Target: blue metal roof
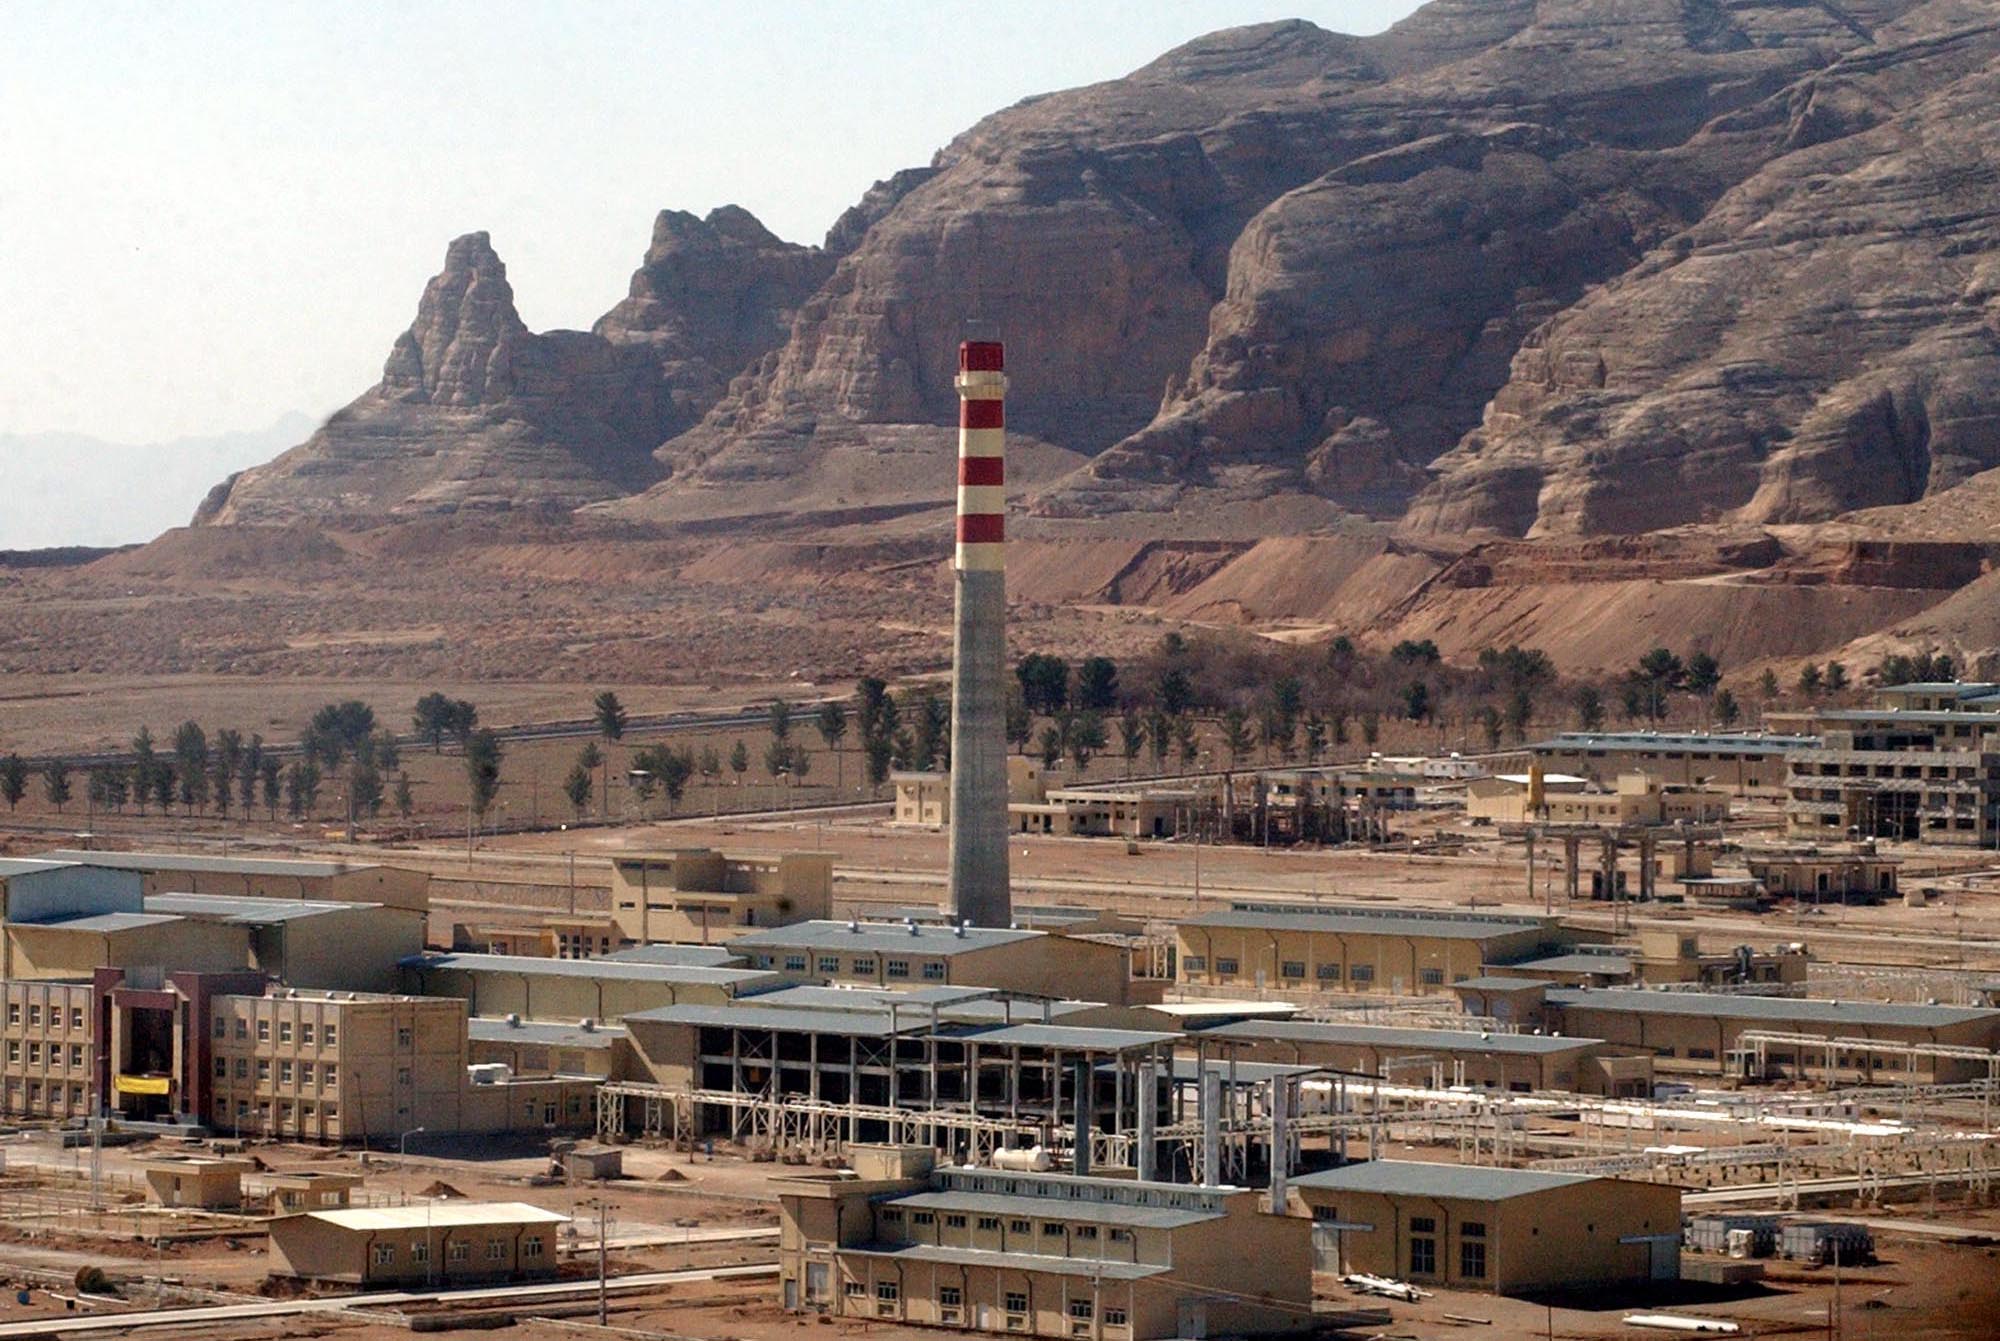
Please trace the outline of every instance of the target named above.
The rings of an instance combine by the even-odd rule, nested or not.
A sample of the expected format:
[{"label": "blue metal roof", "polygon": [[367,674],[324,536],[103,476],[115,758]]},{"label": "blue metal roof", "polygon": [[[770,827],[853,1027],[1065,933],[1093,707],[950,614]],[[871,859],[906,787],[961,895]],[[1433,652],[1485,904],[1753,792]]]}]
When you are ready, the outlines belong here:
[{"label": "blue metal roof", "polygon": [[2000,1010],[1968,1007],[1771,997],[1736,994],[1606,988],[1602,989],[1552,989],[1545,1000],[1551,1005],[1608,1011],[1751,1020],[1774,1024],[1799,1022],[1817,1025],[1875,1025],[1931,1028],[1977,1021],[2000,1021]]},{"label": "blue metal roof", "polygon": [[1200,1031],[1196,1037],[1232,1039],[1242,1041],[1272,1041],[1433,1050],[1451,1052],[1479,1052],[1544,1055],[1597,1046],[1602,1040],[1580,1037],[1348,1024],[1301,1020],[1251,1020]]},{"label": "blue metal roof", "polygon": [[763,929],[738,936],[730,943],[740,951],[751,950],[767,953],[796,949],[811,951],[834,950],[881,954],[904,953],[932,956],[950,956],[1041,937],[1046,933],[1022,929],[899,924],[818,920]]}]

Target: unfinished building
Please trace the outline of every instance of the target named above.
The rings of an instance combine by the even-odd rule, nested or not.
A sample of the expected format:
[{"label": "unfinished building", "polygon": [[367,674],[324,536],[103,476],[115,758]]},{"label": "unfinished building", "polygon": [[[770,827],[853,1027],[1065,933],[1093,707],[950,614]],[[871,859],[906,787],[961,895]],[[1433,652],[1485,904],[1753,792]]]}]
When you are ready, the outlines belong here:
[{"label": "unfinished building", "polygon": [[1788,833],[1799,839],[1880,838],[1987,847],[2000,844],[2000,685],[1984,683],[1903,685],[1880,689],[1872,709],[1816,709],[1810,716],[1820,739],[1788,752],[1786,817]]}]

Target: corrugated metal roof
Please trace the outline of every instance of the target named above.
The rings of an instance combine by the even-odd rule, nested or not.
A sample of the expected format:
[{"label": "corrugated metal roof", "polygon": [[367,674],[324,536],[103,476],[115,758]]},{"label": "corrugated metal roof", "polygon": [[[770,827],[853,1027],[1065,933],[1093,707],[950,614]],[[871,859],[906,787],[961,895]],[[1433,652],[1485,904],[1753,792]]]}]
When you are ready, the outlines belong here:
[{"label": "corrugated metal roof", "polygon": [[948,1211],[1135,1227],[1172,1228],[1223,1218],[1220,1211],[1137,1205],[1127,1203],[948,1189],[916,1193],[886,1199],[880,1204],[910,1210]]},{"label": "corrugated metal roof", "polygon": [[1539,1171],[1453,1165],[1413,1161],[1373,1160],[1292,1178],[1293,1187],[1403,1195],[1454,1198],[1492,1202],[1593,1181],[1587,1176]]},{"label": "corrugated metal roof", "polygon": [[1555,972],[1611,973],[1628,973],[1634,970],[1632,961],[1626,957],[1575,952],[1522,961],[1503,966],[1516,969],[1533,969]]},{"label": "corrugated metal roof", "polygon": [[474,1017],[468,1021],[468,1036],[471,1041],[521,1044],[595,1050],[608,1049],[627,1036],[626,1030],[619,1026],[596,1025],[586,1030],[581,1025],[538,1021],[511,1023],[505,1019]]},{"label": "corrugated metal roof", "polygon": [[[713,1006],[686,1004],[665,1006],[637,1012],[628,1012],[622,1017],[628,1026],[641,1022],[690,1026],[882,1037],[891,1033],[889,1012],[870,1013],[862,1011],[787,1009],[747,1005]],[[895,1034],[921,1033],[928,1028],[928,1020],[916,1012],[897,1016]]]},{"label": "corrugated metal roof", "polygon": [[354,863],[320,860],[228,857],[146,852],[114,852],[58,850],[47,855],[53,859],[116,869],[165,872],[230,873],[282,876],[323,877],[378,869],[378,863]]},{"label": "corrugated metal roof", "polygon": [[399,962],[409,969],[523,974],[533,976],[734,986],[781,983],[778,975],[762,970],[681,964],[656,964],[598,959],[575,959],[471,953],[434,952],[409,956]]},{"label": "corrugated metal roof", "polygon": [[1330,909],[1318,912],[1305,905],[1297,913],[1239,909],[1220,910],[1182,922],[1183,926],[1317,932],[1333,934],[1407,935],[1448,939],[1481,940],[1543,930],[1546,924],[1537,918],[1457,917],[1444,913],[1386,910],[1365,912]]},{"label": "corrugated metal roof", "polygon": [[300,1213],[305,1217],[352,1231],[377,1231],[456,1227],[566,1223],[571,1217],[521,1202],[484,1202],[446,1199],[404,1206],[330,1209]]},{"label": "corrugated metal roof", "polygon": [[880,1246],[838,1248],[837,1253],[884,1259],[926,1262],[955,1266],[984,1267],[1016,1272],[1034,1272],[1115,1280],[1136,1280],[1164,1274],[1171,1270],[1169,1266],[1086,1258],[1077,1258],[924,1245],[886,1245]]},{"label": "corrugated metal roof", "polygon": [[1452,989],[1469,989],[1489,991],[1509,991],[1536,988],[1546,988],[1549,984],[1542,979],[1517,977],[1501,975],[1484,975],[1451,983]]},{"label": "corrugated metal roof", "polygon": [[146,896],[144,901],[146,910],[190,917],[218,919],[246,925],[265,925],[305,919],[359,909],[380,909],[383,905],[377,903],[304,900],[174,893]]},{"label": "corrugated metal roof", "polygon": [[182,921],[180,917],[164,914],[133,912],[109,912],[42,922],[24,923],[10,923],[11,926],[96,934],[118,933],[155,927]]},{"label": "corrugated metal roof", "polygon": [[1595,1045],[1603,1040],[1578,1037],[1360,1025],[1298,1020],[1243,1021],[1201,1031],[1199,1037],[1421,1049],[1540,1055],[1554,1054]]},{"label": "corrugated metal roof", "polygon": [[741,956],[725,946],[664,943],[654,943],[629,947],[596,957],[596,962],[610,962],[656,964],[676,964],[713,967],[734,966],[740,964]]},{"label": "corrugated metal roof", "polygon": [[0,858],[0,879],[61,869],[77,865],[77,863],[68,861],[37,858]]},{"label": "corrugated metal roof", "polygon": [[957,927],[833,921],[808,921],[746,933],[731,942],[739,951],[752,950],[768,953],[792,949],[821,950],[849,950],[882,954],[900,952],[939,956],[950,956],[1046,936],[1044,932],[1009,928]]},{"label": "corrugated metal roof", "polygon": [[1793,1022],[1822,1026],[1871,1025],[1931,1028],[1977,1021],[2000,1022],[2000,1010],[1966,1007],[1769,997],[1735,994],[1604,988],[1600,989],[1552,989],[1545,998],[1550,1005],[1621,1012],[1751,1020],[1774,1024]]},{"label": "corrugated metal roof", "polygon": [[1288,1018],[1297,1014],[1301,1007],[1292,1003],[1232,1000],[1189,1000],[1185,1001],[1153,1003],[1143,1008],[1179,1019],[1194,1020],[1213,1018]]},{"label": "corrugated metal roof", "polygon": [[1092,1028],[1029,1023],[1008,1025],[964,1033],[959,1037],[982,1045],[1029,1046],[1095,1051],[1122,1051],[1179,1041],[1181,1034],[1169,1032]]},{"label": "corrugated metal roof", "polygon": [[[1293,1065],[1240,1061],[1233,1062],[1209,1058],[1205,1069],[1225,1077],[1234,1074],[1239,1084],[1259,1084],[1276,1077],[1292,1078],[1322,1073],[1326,1068],[1308,1065]],[[1177,1081],[1194,1082],[1199,1074],[1196,1057],[1177,1056],[1172,1059],[1171,1073]]]}]

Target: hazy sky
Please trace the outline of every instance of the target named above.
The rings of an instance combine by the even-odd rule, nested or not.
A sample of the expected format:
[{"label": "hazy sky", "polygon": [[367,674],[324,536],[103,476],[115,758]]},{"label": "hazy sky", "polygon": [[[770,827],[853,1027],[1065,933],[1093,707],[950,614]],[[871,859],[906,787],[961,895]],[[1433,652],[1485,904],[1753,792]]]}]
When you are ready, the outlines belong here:
[{"label": "hazy sky", "polygon": [[325,414],[370,385],[452,235],[489,229],[531,328],[584,327],[622,295],[659,209],[744,204],[783,237],[812,243],[876,179],[920,162],[977,118],[1027,95],[1122,75],[1179,42],[1220,27],[1296,15],[1344,32],[1375,32],[1416,7],[1416,0],[921,0],[668,3],[23,3],[6,4],[0,26],[0,437],[59,429],[130,442],[261,426],[290,410]]}]

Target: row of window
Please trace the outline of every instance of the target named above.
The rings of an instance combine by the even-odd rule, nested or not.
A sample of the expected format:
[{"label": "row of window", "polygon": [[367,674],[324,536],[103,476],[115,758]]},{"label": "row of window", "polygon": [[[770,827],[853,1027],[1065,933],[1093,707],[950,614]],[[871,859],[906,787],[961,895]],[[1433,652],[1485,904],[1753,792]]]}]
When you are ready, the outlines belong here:
[{"label": "row of window", "polygon": [[[1067,1234],[1076,1240],[1093,1241],[1099,1237],[1100,1229],[1095,1223],[1072,1224],[1058,1220],[1041,1221],[1040,1234],[1045,1237],[1058,1238]],[[926,1210],[915,1210],[908,1213],[908,1223],[914,1227],[932,1226],[938,1219],[937,1213]],[[1013,1234],[1028,1234],[1033,1232],[1034,1222],[1027,1218],[1011,1218],[1006,1221],[1007,1231]],[[968,1215],[961,1213],[945,1213],[942,1218],[945,1229],[964,1229],[968,1227]],[[902,1225],[906,1215],[901,1209],[890,1207],[880,1211],[880,1220],[885,1225]],[[976,1227],[981,1232],[998,1232],[1002,1225],[1002,1216],[978,1216]],[[1131,1230],[1112,1226],[1105,1235],[1113,1243],[1130,1242]]]},{"label": "row of window", "polygon": [[[398,1260],[398,1247],[395,1243],[377,1242],[372,1246],[372,1261],[376,1267],[393,1267]],[[488,1239],[485,1244],[484,1257],[487,1262],[505,1262],[509,1256],[509,1242],[505,1239]],[[472,1245],[469,1240],[455,1239],[448,1244],[447,1256],[450,1263],[462,1264],[470,1261]],[[430,1261],[430,1246],[428,1242],[417,1242],[407,1245],[407,1260],[414,1265],[424,1265]],[[538,1260],[544,1256],[545,1246],[541,1239],[532,1238],[521,1241],[522,1260]]]},{"label": "row of window", "polygon": [[[1341,981],[1342,971],[1339,963],[1321,963],[1314,967],[1312,975],[1324,983]],[[1354,982],[1373,982],[1377,976],[1375,966],[1370,964],[1353,964],[1348,966],[1347,979]],[[1303,980],[1308,977],[1307,966],[1303,961],[1283,961],[1280,965],[1280,977],[1289,980]],[[1214,962],[1216,975],[1224,977],[1238,976],[1241,971],[1240,959],[1233,957],[1217,957]],[[1185,955],[1181,960],[1188,975],[1207,972],[1208,961],[1205,955]],[[1419,982],[1426,985],[1444,985],[1445,970],[1426,966],[1418,971]],[[1457,975],[1456,980],[1463,980],[1466,975]]]},{"label": "row of window", "polygon": [[[243,1127],[253,1123],[270,1130],[275,1118],[276,1130],[292,1129],[295,1122],[306,1129],[322,1121],[330,1126],[339,1120],[339,1105],[331,1100],[325,1102],[280,1100],[274,1105],[270,1099],[258,1100],[253,1111],[250,1099],[238,1097],[233,1102],[234,1126]],[[212,1106],[215,1121],[219,1127],[231,1123],[231,1100],[226,1096],[219,1095],[214,1098]],[[399,1114],[407,1113],[407,1109],[398,1109]]]},{"label": "row of window", "polygon": [[[807,973],[810,964],[813,971],[823,976],[841,976],[842,958],[837,955],[822,955],[814,958],[804,954],[787,954],[782,959],[783,970],[792,973]],[[912,961],[901,958],[890,958],[880,964],[882,974],[888,979],[908,979],[912,977]],[[872,977],[878,972],[878,960],[872,956],[854,956],[849,961],[848,976]],[[943,961],[933,960],[921,963],[918,974],[923,980],[943,981],[947,975]],[[758,956],[758,967],[769,969],[774,967],[773,956]]]},{"label": "row of window", "polygon": [[[67,1044],[68,1067],[81,1069],[85,1064],[85,1045],[78,1043]],[[42,1042],[31,1040],[25,1044],[26,1063],[30,1066],[41,1066],[44,1054]],[[64,1064],[65,1044],[50,1042],[47,1046],[47,1060],[50,1067],[60,1067]],[[24,1046],[21,1040],[11,1039],[7,1043],[6,1057],[9,1065],[18,1065],[22,1062]]]},{"label": "row of window", "polygon": [[44,1102],[44,1094],[49,1105],[61,1105],[67,1094],[70,1110],[81,1112],[85,1103],[85,1085],[80,1082],[65,1084],[59,1081],[48,1081],[45,1091],[43,1080],[30,1078],[25,1083],[17,1077],[8,1079],[6,1091],[6,1106],[9,1111],[22,1111],[25,1095],[25,1104],[30,1107],[40,1107]]},{"label": "row of window", "polygon": [[[309,1086],[317,1082],[330,1089],[337,1088],[339,1076],[338,1065],[329,1061],[320,1066],[307,1060],[296,1063],[297,1082]],[[228,1080],[232,1073],[236,1080],[247,1080],[250,1076],[250,1059],[242,1057],[232,1059],[216,1056],[213,1065],[213,1075],[216,1080]],[[275,1065],[278,1084],[293,1084],[295,1072],[294,1061],[280,1059]],[[268,1082],[273,1078],[274,1064],[271,1059],[260,1058],[255,1061],[255,1074],[258,1081]],[[399,1068],[399,1084],[410,1084],[411,1073],[409,1068]]]},{"label": "row of window", "polygon": [[[28,1028],[42,1028],[44,1019],[43,1003],[30,1001],[25,1005],[25,1020]],[[7,1022],[10,1027],[22,1026],[24,1015],[23,1002],[9,1001],[7,1009]],[[82,1006],[68,1007],[68,1027],[73,1030],[82,1030],[85,1026],[85,1012]],[[49,1005],[46,1014],[48,1028],[62,1029],[64,1008],[58,1005]]]},{"label": "row of window", "polygon": [[[1002,1298],[1003,1311],[1012,1319],[1024,1319],[1029,1311],[1029,1296],[1023,1291],[1005,1291]],[[883,1280],[874,1284],[874,1299],[885,1311],[898,1304],[901,1298],[899,1281]],[[1092,1322],[1098,1311],[1089,1298],[1072,1298],[1066,1301],[1066,1314],[1073,1322]],[[940,1286],[936,1294],[939,1309],[955,1313],[963,1308],[963,1290],[957,1286]],[[1103,1324],[1109,1327],[1122,1327],[1128,1325],[1129,1316],[1126,1308],[1113,1306],[1101,1309]],[[866,1281],[850,1280],[845,1283],[845,1292],[849,1298],[866,1299],[868,1292]]]},{"label": "row of window", "polygon": [[[316,1036],[315,1023],[301,1020],[298,1026],[298,1042],[303,1046],[315,1046]],[[328,1047],[338,1046],[338,1024],[328,1021],[319,1032],[317,1037]],[[258,1042],[268,1042],[272,1039],[273,1022],[265,1017],[255,1020],[255,1035]],[[223,1040],[232,1036],[229,1018],[218,1015],[213,1022],[213,1038]],[[294,1041],[294,1026],[291,1020],[279,1020],[277,1024],[277,1042],[288,1044]],[[247,1040],[250,1032],[249,1023],[245,1018],[236,1017],[233,1026],[233,1038],[240,1041]],[[413,1045],[413,1034],[409,1028],[398,1028],[397,1033],[397,1046],[407,1048]]]}]

